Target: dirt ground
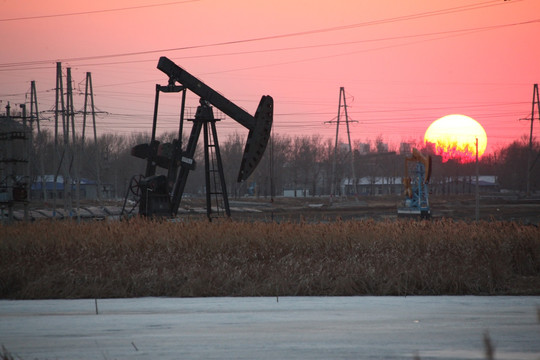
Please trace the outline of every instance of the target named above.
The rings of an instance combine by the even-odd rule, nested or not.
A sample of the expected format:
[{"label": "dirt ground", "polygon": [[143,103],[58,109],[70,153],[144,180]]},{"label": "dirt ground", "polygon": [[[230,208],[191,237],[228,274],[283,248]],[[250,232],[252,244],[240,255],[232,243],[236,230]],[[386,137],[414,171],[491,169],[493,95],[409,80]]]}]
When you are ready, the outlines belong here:
[{"label": "dirt ground", "polygon": [[[232,219],[242,221],[275,221],[279,222],[290,221],[323,222],[340,220],[369,219],[380,220],[397,219],[397,208],[402,206],[402,198],[397,196],[341,197],[320,196],[315,197],[299,197],[295,198],[275,197],[274,199],[261,197],[257,198],[246,197],[239,199],[233,198],[229,199]],[[540,196],[530,197],[496,195],[481,195],[479,203],[479,219],[487,221],[515,221],[523,224],[540,226]],[[474,196],[468,195],[457,195],[435,196],[431,195],[430,200],[432,219],[447,218],[466,221],[474,221],[476,202]],[[121,214],[123,201],[103,201],[101,202],[81,203],[81,212],[87,215],[88,219],[94,218],[117,217]],[[178,214],[178,218],[202,219],[206,218],[205,201],[203,197],[191,197],[182,200]],[[31,219],[51,218],[52,208],[35,203],[30,205]],[[16,220],[24,220],[22,206],[15,206]],[[131,214],[138,214],[136,207]],[[61,204],[57,211],[62,212]],[[2,214],[6,216],[6,208]]]}]

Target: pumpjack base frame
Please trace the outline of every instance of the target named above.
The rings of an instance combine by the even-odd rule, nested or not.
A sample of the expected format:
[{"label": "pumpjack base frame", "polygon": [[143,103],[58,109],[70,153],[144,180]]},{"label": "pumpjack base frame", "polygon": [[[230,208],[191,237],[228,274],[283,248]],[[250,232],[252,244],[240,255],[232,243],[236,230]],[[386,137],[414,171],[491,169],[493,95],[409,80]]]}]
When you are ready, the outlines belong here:
[{"label": "pumpjack base frame", "polygon": [[427,219],[431,219],[431,210],[428,208],[423,209],[417,208],[408,208],[404,207],[402,208],[398,208],[397,213],[399,218],[414,218]]}]

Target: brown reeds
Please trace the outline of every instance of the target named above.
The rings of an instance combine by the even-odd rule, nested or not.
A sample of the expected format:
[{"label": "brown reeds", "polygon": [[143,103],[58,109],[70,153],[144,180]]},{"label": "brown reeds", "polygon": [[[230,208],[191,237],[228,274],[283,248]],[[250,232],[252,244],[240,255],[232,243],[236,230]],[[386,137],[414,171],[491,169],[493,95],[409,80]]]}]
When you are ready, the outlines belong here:
[{"label": "brown reeds", "polygon": [[507,222],[489,222],[469,223],[447,220],[427,222],[409,221],[341,221],[330,223],[246,223],[227,221],[210,223],[203,221],[174,222],[134,219],[129,221],[76,223],[65,221],[0,226],[0,297],[23,299],[56,298],[91,298],[157,296],[276,296],[299,295],[392,295],[481,294],[540,294],[540,230],[536,227]]}]

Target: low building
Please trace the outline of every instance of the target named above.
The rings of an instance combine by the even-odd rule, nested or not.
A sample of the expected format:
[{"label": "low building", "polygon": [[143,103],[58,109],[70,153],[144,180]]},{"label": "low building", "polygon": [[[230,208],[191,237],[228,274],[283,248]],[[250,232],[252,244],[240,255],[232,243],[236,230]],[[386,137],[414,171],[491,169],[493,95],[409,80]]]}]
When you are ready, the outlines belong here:
[{"label": "low building", "polygon": [[356,185],[352,178],[344,178],[341,183],[341,193],[347,195],[355,195],[355,194],[368,196],[373,195],[392,195],[399,194],[403,191],[402,186],[402,177],[373,177],[369,176],[367,177],[363,177],[356,179]]},{"label": "low building", "polygon": [[286,197],[306,197],[310,196],[310,192],[309,189],[285,189],[283,192],[283,196]]},{"label": "low building", "polygon": [[[440,181],[436,182],[433,181],[430,185],[430,190],[439,194],[473,194],[476,190],[476,176],[459,176],[455,177],[448,177],[444,178]],[[499,192],[500,188],[497,176],[491,175],[480,175],[478,180],[479,192],[482,193],[488,193]]]},{"label": "low building", "polygon": [[[60,174],[55,182],[54,175],[46,175],[42,177],[38,175],[37,179],[32,183],[31,190],[31,199],[36,200],[43,200],[46,195],[46,199],[52,199],[56,197],[58,199],[63,199],[65,191],[64,190],[64,179]],[[98,186],[96,181],[86,179],[82,178],[80,182],[79,191],[79,199],[94,200],[98,198]],[[73,199],[77,196],[77,185],[75,180],[71,178],[71,184],[68,188],[68,192]]]}]

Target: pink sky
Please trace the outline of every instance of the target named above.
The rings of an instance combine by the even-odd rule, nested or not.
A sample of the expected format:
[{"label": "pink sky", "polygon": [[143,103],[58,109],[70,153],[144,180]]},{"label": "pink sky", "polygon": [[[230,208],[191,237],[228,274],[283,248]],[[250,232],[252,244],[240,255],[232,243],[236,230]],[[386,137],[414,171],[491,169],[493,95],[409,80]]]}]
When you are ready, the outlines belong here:
[{"label": "pink sky", "polygon": [[[155,84],[167,84],[167,77],[156,68],[159,57],[166,56],[253,115],[261,95],[272,95],[275,102],[274,129],[276,133],[293,135],[319,134],[326,138],[335,138],[335,124],[324,124],[337,116],[340,86],[345,88],[350,119],[357,121],[351,126],[353,140],[372,141],[378,136],[392,144],[410,140],[420,141],[429,125],[441,116],[457,113],[468,115],[481,123],[488,135],[488,153],[529,133],[530,122],[518,119],[530,117],[533,85],[540,82],[540,48],[533,42],[540,32],[540,2],[536,0],[418,0],[414,1],[378,0],[293,1],[213,0],[186,1],[158,0],[94,0],[90,1],[56,0],[0,0],[0,31],[3,41],[0,62],[0,106],[19,104],[29,99],[30,80],[36,81],[40,111],[52,110],[55,102],[55,62],[61,60],[64,67],[71,67],[77,93],[74,100],[76,109],[83,109],[85,73],[92,72],[96,107],[106,113],[98,116],[98,131],[128,134],[134,131],[147,132],[151,129]],[[178,131],[179,96],[164,94],[159,119],[160,131]],[[218,132],[223,136],[244,129],[230,118],[218,124]],[[197,105],[196,96],[189,94],[190,105]],[[345,126],[340,128],[341,140],[346,141]],[[540,130],[540,122],[535,122],[535,136]],[[51,121],[43,120],[44,125],[53,126]]]}]

